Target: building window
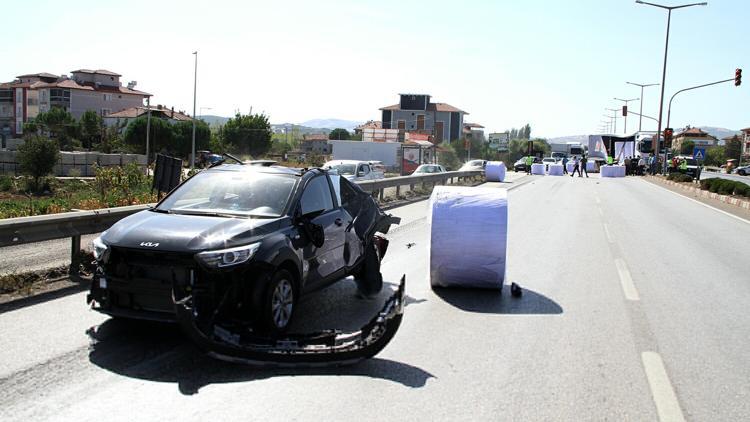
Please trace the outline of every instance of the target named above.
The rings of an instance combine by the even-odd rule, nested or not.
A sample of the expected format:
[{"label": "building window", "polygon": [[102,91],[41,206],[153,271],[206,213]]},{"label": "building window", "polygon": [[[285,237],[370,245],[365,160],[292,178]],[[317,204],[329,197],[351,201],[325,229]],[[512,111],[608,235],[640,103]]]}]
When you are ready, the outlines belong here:
[{"label": "building window", "polygon": [[13,94],[12,90],[8,89],[0,89],[0,102],[13,102]]},{"label": "building window", "polygon": [[51,89],[50,92],[50,100],[53,102],[69,102],[70,100],[70,92],[69,90],[57,89]]},{"label": "building window", "polygon": [[106,93],[104,95],[104,101],[112,101],[112,94]]},{"label": "building window", "polygon": [[400,130],[405,130],[405,121],[403,120],[398,120],[397,127]]},{"label": "building window", "polygon": [[425,116],[423,115],[417,115],[417,130],[424,130],[425,126]]},{"label": "building window", "polygon": [[111,109],[106,108],[102,108],[101,110],[101,114],[102,116],[106,116],[110,114],[111,114]]}]

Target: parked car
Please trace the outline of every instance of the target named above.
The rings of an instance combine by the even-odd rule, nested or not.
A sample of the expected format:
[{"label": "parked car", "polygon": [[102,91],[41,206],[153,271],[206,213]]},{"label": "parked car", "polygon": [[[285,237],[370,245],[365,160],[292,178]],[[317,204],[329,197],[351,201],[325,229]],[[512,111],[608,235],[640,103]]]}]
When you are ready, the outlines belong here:
[{"label": "parked car", "polygon": [[371,167],[371,169],[377,172],[381,172],[385,174],[387,169],[386,168],[385,164],[380,161],[369,161],[369,163]]},{"label": "parked car", "polygon": [[683,159],[687,161],[687,171],[684,173],[694,178],[698,178],[700,175],[700,168],[696,159],[691,156],[685,156],[681,155],[674,157],[679,160],[683,160]]},{"label": "parked car", "polygon": [[357,181],[381,179],[385,177],[384,172],[375,170],[372,169],[370,162],[366,161],[350,160],[335,160],[324,163],[323,169],[331,169],[351,181]]},{"label": "parked car", "polygon": [[443,173],[447,171],[442,165],[432,164],[421,164],[413,173],[415,175],[422,174],[426,174]]},{"label": "parked car", "polygon": [[467,162],[458,170],[461,171],[480,170],[484,170],[484,169],[486,165],[486,160],[471,160]]},{"label": "parked car", "polygon": [[744,176],[750,174],[750,165],[743,165],[745,166],[741,166],[736,169],[737,174]]},{"label": "parked car", "polygon": [[542,159],[542,164],[546,165],[545,166],[545,171],[549,171],[549,166],[550,164],[554,164],[558,161],[555,158],[551,157],[546,157]]},{"label": "parked car", "polygon": [[306,171],[288,168],[232,164],[221,164],[198,173],[179,186],[152,208],[123,218],[93,241],[94,255],[98,265],[87,300],[96,310],[111,316],[175,322],[179,296],[189,297],[193,322],[198,325],[205,323],[251,326],[273,334],[287,329],[295,313],[300,296],[327,286],[349,275],[355,275],[361,293],[369,296],[381,291],[380,261],[386,252],[388,241],[378,233],[387,233],[391,224],[400,220],[383,213],[370,195],[343,177],[320,169]]},{"label": "parked car", "polygon": [[[518,172],[523,171],[523,172],[527,171],[527,167],[526,162],[527,156],[523,156],[525,157],[522,157],[514,163],[514,171]],[[541,161],[536,157],[534,157],[532,162],[537,163]]]}]

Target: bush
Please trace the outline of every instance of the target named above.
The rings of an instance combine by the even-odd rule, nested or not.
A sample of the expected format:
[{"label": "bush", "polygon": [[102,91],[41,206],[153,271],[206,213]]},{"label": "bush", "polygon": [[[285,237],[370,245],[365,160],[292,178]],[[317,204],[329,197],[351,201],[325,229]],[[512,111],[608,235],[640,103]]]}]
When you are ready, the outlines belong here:
[{"label": "bush", "polygon": [[41,178],[51,173],[60,156],[58,146],[55,141],[36,136],[26,140],[18,149],[18,158],[22,172],[34,179],[34,184],[33,188],[38,191],[40,189],[39,182]]},{"label": "bush", "polygon": [[0,191],[9,191],[12,189],[13,185],[13,181],[11,177],[6,175],[0,175]]},{"label": "bush", "polygon": [[672,173],[668,175],[667,180],[679,182],[681,183],[686,182],[691,182],[692,184],[693,179],[692,177],[685,174],[679,173]]},{"label": "bush", "polygon": [[740,182],[735,182],[734,193],[735,195],[740,196],[750,196],[750,186],[744,183]]},{"label": "bush", "polygon": [[712,180],[712,181],[709,185],[709,191],[713,193],[717,193],[719,188],[723,183],[724,179],[715,178],[710,180]]},{"label": "bush", "polygon": [[730,195],[732,194],[734,190],[734,186],[736,182],[728,180],[724,180],[719,186],[717,192],[722,195]]}]

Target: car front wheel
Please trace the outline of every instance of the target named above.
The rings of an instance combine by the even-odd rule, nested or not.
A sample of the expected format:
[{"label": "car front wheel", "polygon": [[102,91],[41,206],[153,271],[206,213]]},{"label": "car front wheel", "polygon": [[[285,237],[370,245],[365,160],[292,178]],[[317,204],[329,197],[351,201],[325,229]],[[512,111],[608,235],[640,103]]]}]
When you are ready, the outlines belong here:
[{"label": "car front wheel", "polygon": [[272,278],[265,293],[261,320],[263,328],[271,334],[276,334],[283,333],[290,325],[293,315],[296,303],[296,294],[292,276],[288,271],[282,269],[276,272]]},{"label": "car front wheel", "polygon": [[739,171],[738,170],[738,174],[744,176],[746,175],[746,171],[744,169]]}]

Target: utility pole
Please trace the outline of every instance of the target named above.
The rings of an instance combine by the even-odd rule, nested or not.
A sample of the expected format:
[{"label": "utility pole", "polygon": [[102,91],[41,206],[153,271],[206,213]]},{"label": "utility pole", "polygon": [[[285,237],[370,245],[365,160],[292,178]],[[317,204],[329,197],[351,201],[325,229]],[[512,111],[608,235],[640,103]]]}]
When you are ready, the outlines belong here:
[{"label": "utility pole", "polygon": [[640,98],[632,99],[620,99],[615,97],[614,99],[619,101],[623,101],[625,104],[624,108],[622,109],[623,113],[624,121],[624,130],[623,134],[627,134],[627,106],[628,102],[634,101],[636,100],[640,100]]},{"label": "utility pole", "polygon": [[605,109],[613,112],[613,116],[611,116],[613,120],[613,134],[616,134],[616,118],[617,120],[616,112],[620,110],[616,109],[613,109],[607,108]]},{"label": "utility pole", "polygon": [[[640,106],[640,114],[642,117],[643,111],[643,100],[644,96],[643,93],[644,87],[657,86],[660,84],[643,84],[628,82],[625,83],[641,87]],[[639,118],[639,132],[643,131],[642,130],[642,118]]]},{"label": "utility pole", "polygon": [[196,104],[197,82],[197,56],[198,52],[196,51],[192,53],[195,57],[194,76],[194,102],[193,113],[192,142],[192,152],[190,162],[190,170],[193,170],[195,165],[195,156],[196,150],[195,146],[196,128]]},{"label": "utility pole", "polygon": [[147,100],[147,120],[146,143],[146,174],[148,177],[149,166],[150,162],[149,158],[150,140],[150,130],[151,114],[150,101],[150,97],[147,97],[146,102]]}]

